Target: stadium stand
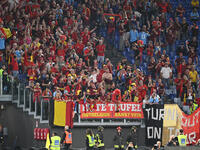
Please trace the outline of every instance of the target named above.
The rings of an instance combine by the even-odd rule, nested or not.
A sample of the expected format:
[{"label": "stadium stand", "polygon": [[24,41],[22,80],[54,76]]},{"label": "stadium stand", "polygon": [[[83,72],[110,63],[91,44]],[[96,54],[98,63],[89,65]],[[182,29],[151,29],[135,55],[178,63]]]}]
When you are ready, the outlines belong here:
[{"label": "stadium stand", "polygon": [[[40,0],[34,1],[28,0],[11,3],[5,1],[1,2],[1,18],[0,22],[1,26],[1,74],[3,81],[3,92],[8,94],[11,88],[10,77],[16,81],[25,84],[25,88],[29,88],[34,92],[33,101],[39,101],[42,94],[44,95],[47,88],[47,94],[58,100],[65,98],[78,100],[86,98],[87,103],[93,103],[93,101],[112,101],[112,94],[115,89],[119,89],[122,95],[120,101],[129,101],[142,102],[143,100],[148,101],[154,92],[160,97],[158,103],[173,103],[180,99],[181,101],[180,105],[189,105],[188,100],[192,100],[198,104],[199,92],[199,53],[199,12],[198,7],[193,8],[191,1],[187,0],[181,1],[174,0],[168,1],[163,0],[147,1],[128,0],[120,1],[104,1],[106,2],[70,0],[72,1],[44,1]],[[117,58],[122,58],[120,61],[116,62]],[[110,62],[114,59],[114,63]]]}]

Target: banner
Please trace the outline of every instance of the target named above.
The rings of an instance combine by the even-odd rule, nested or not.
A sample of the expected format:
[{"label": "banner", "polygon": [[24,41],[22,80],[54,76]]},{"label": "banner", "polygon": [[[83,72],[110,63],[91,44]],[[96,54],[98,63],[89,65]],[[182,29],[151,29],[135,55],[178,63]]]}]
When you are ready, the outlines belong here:
[{"label": "banner", "polygon": [[144,109],[143,109],[145,121],[146,129],[146,135],[145,140],[146,146],[152,146],[158,142],[156,141],[162,141],[162,132],[164,113],[164,105],[155,104],[153,105],[146,105]]},{"label": "banner", "polygon": [[86,104],[86,108],[85,109],[85,105],[82,104],[80,105],[81,119],[99,118],[118,118],[116,119],[123,118],[131,118],[129,119],[138,118],[144,118],[142,108],[142,104],[132,102],[129,102],[125,103],[121,103],[117,105],[118,104],[110,103],[105,103],[107,104],[101,103],[97,103],[96,105],[96,109],[93,109],[92,111],[88,108],[90,108],[89,104]]},{"label": "banner", "polygon": [[200,108],[195,111],[195,112],[190,115],[185,115],[187,114],[182,113],[182,116],[180,116],[181,124],[182,129],[184,130],[184,134],[187,135],[187,144],[191,145],[192,144],[196,144],[196,143],[200,137]]},{"label": "banner", "polygon": [[164,145],[167,144],[167,143],[171,135],[178,136],[179,134],[179,129],[183,129],[184,130],[184,134],[187,135],[187,143],[188,145],[192,145],[196,143],[198,139],[200,139],[200,117],[199,112],[200,114],[200,108],[196,110],[193,114],[189,115],[186,115],[177,105],[167,104],[169,105],[165,105],[165,115],[163,123],[163,135],[162,142]]}]

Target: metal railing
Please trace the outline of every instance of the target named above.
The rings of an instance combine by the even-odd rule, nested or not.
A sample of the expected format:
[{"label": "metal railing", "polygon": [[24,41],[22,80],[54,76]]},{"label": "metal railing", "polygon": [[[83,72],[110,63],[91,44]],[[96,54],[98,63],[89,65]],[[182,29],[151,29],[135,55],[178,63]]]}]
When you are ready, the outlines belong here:
[{"label": "metal railing", "polygon": [[[23,109],[23,111],[27,111],[30,115],[34,115],[35,120],[36,119],[40,119],[40,123],[49,123],[49,118],[50,118],[52,114],[51,112],[54,111],[52,107],[50,107],[50,101],[45,100],[44,101],[42,97],[40,97],[40,101],[33,102],[33,91],[29,88],[28,88],[24,85],[26,84],[20,83],[17,81],[13,81],[12,84],[12,102],[17,104],[18,107]],[[142,128],[143,124],[144,124],[142,119],[96,119],[81,119],[79,114],[78,113],[75,115],[74,122],[74,126],[96,126],[100,125],[107,126],[120,126],[118,125],[125,126],[140,125]]]},{"label": "metal railing", "polygon": [[2,77],[0,75],[0,95],[4,94],[3,93],[3,86],[2,88],[3,84],[2,81]]},{"label": "metal railing", "polygon": [[12,77],[9,76],[3,79],[2,75],[1,77],[0,75],[0,96],[5,95],[11,95],[12,91],[12,79],[13,81]]},{"label": "metal railing", "polygon": [[17,81],[13,81],[15,82],[12,82],[12,102],[17,104],[18,107],[23,109],[23,111],[27,111],[29,114],[30,115],[34,115],[35,120],[36,119],[40,119],[40,123],[48,123],[49,118],[48,113],[49,115],[49,102],[42,99],[44,98],[40,97],[40,101],[38,101],[34,103],[33,100],[33,93],[30,88],[25,87],[25,85],[21,83],[17,83]]}]

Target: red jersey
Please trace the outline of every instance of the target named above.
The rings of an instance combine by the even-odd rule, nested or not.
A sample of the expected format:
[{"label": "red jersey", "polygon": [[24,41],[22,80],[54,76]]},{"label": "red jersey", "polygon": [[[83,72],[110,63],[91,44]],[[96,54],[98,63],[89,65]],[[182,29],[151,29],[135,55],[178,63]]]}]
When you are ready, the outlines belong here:
[{"label": "red jersey", "polygon": [[[46,91],[43,91],[42,96],[43,96],[43,100],[49,100],[50,98],[51,96],[52,98],[52,94],[50,90],[48,91],[44,90]],[[45,98],[45,96],[46,96],[46,97]]]},{"label": "red jersey", "polygon": [[153,46],[149,46],[151,47],[147,47],[147,55],[149,56],[153,56],[154,48]]},{"label": "red jersey", "polygon": [[96,49],[98,53],[98,56],[104,56],[105,49],[105,45],[97,45]]},{"label": "red jersey", "polygon": [[144,86],[138,86],[138,87],[139,96],[140,94],[143,100],[145,98],[147,89],[148,89],[146,85],[142,85]]},{"label": "red jersey", "polygon": [[87,33],[87,35],[84,31],[83,33],[82,31],[81,36],[83,40],[83,44],[86,45],[90,38],[90,32]]},{"label": "red jersey", "polygon": [[57,51],[57,55],[60,56],[61,56],[65,57],[65,53],[64,49],[60,49]]},{"label": "red jersey", "polygon": [[121,91],[119,89],[115,89],[112,94],[112,101],[115,102],[121,102],[122,97],[121,96]]},{"label": "red jersey", "polygon": [[13,57],[12,62],[12,70],[14,71],[18,71],[19,70],[18,65],[18,63]]},{"label": "red jersey", "polygon": [[82,55],[82,52],[84,48],[84,44],[80,43],[77,43],[75,46],[76,53],[79,55]]},{"label": "red jersey", "polygon": [[[88,48],[84,50],[84,55],[86,55],[90,52],[90,48],[89,50]],[[87,61],[88,60],[88,56],[85,56],[85,60]]]},{"label": "red jersey", "polygon": [[38,95],[42,94],[41,88],[39,87],[34,87],[34,95]]}]

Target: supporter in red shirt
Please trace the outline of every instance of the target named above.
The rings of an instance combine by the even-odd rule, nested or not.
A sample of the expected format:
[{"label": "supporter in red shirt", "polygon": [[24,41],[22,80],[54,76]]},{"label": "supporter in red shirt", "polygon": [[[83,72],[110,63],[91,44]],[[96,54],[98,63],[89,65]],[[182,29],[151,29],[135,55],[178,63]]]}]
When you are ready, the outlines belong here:
[{"label": "supporter in red shirt", "polygon": [[178,73],[183,74],[185,71],[187,66],[185,60],[183,58],[183,61],[179,63],[179,65],[177,67],[177,73],[180,74]]},{"label": "supporter in red shirt", "polygon": [[92,51],[92,46],[89,42],[88,46],[89,45],[88,47],[84,48],[84,59],[87,65],[88,67],[89,65],[89,56],[93,55],[92,54],[93,49]]},{"label": "supporter in red shirt", "polygon": [[58,48],[57,55],[60,56],[64,57],[65,59],[65,51],[63,47],[63,46],[59,47]]},{"label": "supporter in red shirt", "polygon": [[29,81],[34,81],[36,78],[36,74],[35,67],[33,66],[29,67],[28,68],[28,72],[27,70],[28,75],[27,76],[29,77]]},{"label": "supporter in red shirt", "polygon": [[167,13],[168,9],[167,11],[168,7],[168,3],[164,0],[160,1],[162,2],[158,2],[158,6],[160,7],[162,13]]},{"label": "supporter in red shirt", "polygon": [[178,66],[183,62],[184,58],[183,57],[183,53],[179,53],[179,56],[180,57],[176,58],[175,63],[176,69],[177,67]]},{"label": "supporter in red shirt", "polygon": [[181,97],[183,90],[183,81],[181,77],[181,73],[178,73],[177,78],[174,79],[174,82],[176,86],[177,96],[177,97]]},{"label": "supporter in red shirt", "polygon": [[86,29],[85,27],[84,32],[81,33],[82,40],[84,45],[86,45],[88,43],[90,36],[91,33],[87,27]]},{"label": "supporter in red shirt", "polygon": [[149,41],[148,45],[146,49],[147,49],[147,55],[150,57],[152,57],[154,53],[154,49],[153,42],[151,41]]},{"label": "supporter in red shirt", "polygon": [[82,13],[85,14],[89,19],[90,17],[91,13],[89,8],[85,6],[87,5],[83,4],[82,6],[83,10],[82,8]]},{"label": "supporter in red shirt", "polygon": [[33,100],[34,104],[36,100],[39,104],[40,102],[40,97],[42,93],[42,91],[40,87],[40,84],[38,83],[36,83],[36,85],[33,90],[34,91]]},{"label": "supporter in red shirt", "polygon": [[183,7],[181,3],[180,3],[176,9],[176,16],[184,17],[183,16],[185,12],[185,9]]},{"label": "supporter in red shirt", "polygon": [[153,57],[151,57],[150,61],[147,68],[148,68],[149,74],[153,77],[151,78],[155,79],[156,75],[155,76],[156,66],[155,58]]},{"label": "supporter in red shirt", "polygon": [[120,103],[122,99],[121,96],[121,91],[119,89],[115,89],[112,94],[112,101],[115,103]]},{"label": "supporter in red shirt", "polygon": [[16,56],[13,56],[12,59],[12,71],[13,69],[12,73],[13,71],[13,75],[16,79],[17,78],[19,73],[19,69],[17,60]]},{"label": "supporter in red shirt", "polygon": [[152,94],[154,90],[157,90],[156,81],[153,81],[151,88],[150,95]]},{"label": "supporter in red shirt", "polygon": [[68,100],[73,100],[74,91],[74,87],[71,82],[66,83],[69,85],[65,86],[64,93],[65,99]]},{"label": "supporter in red shirt", "polygon": [[59,71],[57,63],[55,66],[54,64],[52,68],[51,69],[51,73],[55,73],[56,75],[60,72]]},{"label": "supporter in red shirt", "polygon": [[106,48],[104,44],[103,45],[103,40],[99,40],[99,44],[96,46],[97,56],[97,61],[101,63],[102,64],[104,64],[104,57],[105,53],[104,55],[105,51],[105,47]]},{"label": "supporter in red shirt", "polygon": [[115,89],[112,93],[112,103],[113,101],[116,105],[117,103],[117,110],[115,111],[119,111],[119,105],[122,100],[121,93],[120,89]]},{"label": "supporter in red shirt", "polygon": [[46,88],[42,93],[43,100],[49,101],[52,96],[52,93],[48,87],[46,87]]},{"label": "supporter in red shirt", "polygon": [[80,56],[82,56],[84,47],[84,43],[83,45],[81,38],[80,40],[79,38],[75,46],[76,53]]},{"label": "supporter in red shirt", "polygon": [[143,56],[144,45],[142,40],[138,40],[137,43],[139,52],[140,60],[140,64],[142,62]]},{"label": "supporter in red shirt", "polygon": [[98,92],[94,83],[92,82],[94,81],[89,81],[89,83],[87,84],[89,84],[87,92],[88,97],[87,102],[91,105],[89,107],[90,111],[97,109],[96,108],[96,102],[98,98],[97,99]]},{"label": "supporter in red shirt", "polygon": [[106,92],[104,88],[103,87],[99,87],[99,99],[98,97],[99,102],[101,102],[106,103],[107,99],[106,98]]},{"label": "supporter in red shirt", "polygon": [[104,64],[103,69],[100,70],[98,75],[97,76],[97,81],[98,83],[102,82],[102,77],[105,72],[106,66]]},{"label": "supporter in red shirt", "polygon": [[162,29],[161,30],[162,25],[160,21],[159,22],[160,18],[158,17],[156,17],[156,20],[152,22],[152,25],[153,27],[151,36],[154,43],[157,43],[155,42],[160,41],[160,36]]},{"label": "supporter in red shirt", "polygon": [[137,88],[138,91],[140,96],[141,96],[142,99],[138,102],[142,102],[146,95],[148,89],[146,85],[142,83],[144,82],[141,80],[140,79],[139,84]]}]

